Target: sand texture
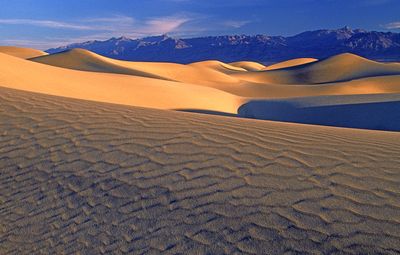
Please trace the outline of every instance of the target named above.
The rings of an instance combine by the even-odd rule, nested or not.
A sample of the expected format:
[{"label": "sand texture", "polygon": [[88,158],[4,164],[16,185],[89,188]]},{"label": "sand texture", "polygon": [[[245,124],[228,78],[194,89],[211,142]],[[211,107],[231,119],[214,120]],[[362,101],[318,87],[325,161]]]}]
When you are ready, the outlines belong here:
[{"label": "sand texture", "polygon": [[326,127],[235,118],[132,107],[58,97],[4,88],[0,88],[0,254],[188,254],[400,254],[400,133]]}]

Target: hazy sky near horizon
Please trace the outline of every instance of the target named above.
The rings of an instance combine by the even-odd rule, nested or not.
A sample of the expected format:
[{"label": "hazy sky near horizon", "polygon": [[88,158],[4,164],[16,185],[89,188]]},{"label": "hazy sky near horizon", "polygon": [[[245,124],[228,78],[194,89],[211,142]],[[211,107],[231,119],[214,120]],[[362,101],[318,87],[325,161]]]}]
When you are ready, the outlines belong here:
[{"label": "hazy sky near horizon", "polygon": [[114,37],[125,36],[133,38],[142,37],[167,33],[173,36],[186,37],[192,37],[208,35],[239,34],[293,35],[307,30],[326,29],[334,29],[346,26],[374,30],[400,32],[400,0],[227,0],[75,0],[0,0],[0,45],[12,45],[30,47],[42,49],[95,39],[102,40]]}]

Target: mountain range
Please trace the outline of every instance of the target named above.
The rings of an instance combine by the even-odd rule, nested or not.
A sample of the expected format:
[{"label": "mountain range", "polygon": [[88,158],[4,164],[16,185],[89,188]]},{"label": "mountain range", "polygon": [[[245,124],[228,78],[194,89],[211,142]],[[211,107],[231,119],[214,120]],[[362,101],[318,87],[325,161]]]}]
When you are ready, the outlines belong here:
[{"label": "mountain range", "polygon": [[48,49],[47,52],[52,54],[76,48],[83,48],[105,56],[121,60],[140,61],[150,61],[188,63],[212,59],[228,62],[247,60],[265,63],[271,63],[295,58],[308,57],[320,59],[343,53],[353,53],[371,59],[381,61],[400,61],[400,33],[369,31],[345,27],[340,29],[332,30],[327,29],[304,32],[293,36],[243,35],[213,36],[193,38],[174,38],[167,35],[154,36],[137,39],[133,39],[125,37],[113,38],[103,41],[97,40],[71,44],[57,48]]}]

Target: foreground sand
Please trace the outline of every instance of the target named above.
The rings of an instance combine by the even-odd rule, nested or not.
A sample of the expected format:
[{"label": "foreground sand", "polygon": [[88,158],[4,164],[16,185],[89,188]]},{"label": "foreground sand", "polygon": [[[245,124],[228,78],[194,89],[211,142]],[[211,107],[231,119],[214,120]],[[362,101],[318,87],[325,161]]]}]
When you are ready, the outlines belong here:
[{"label": "foreground sand", "polygon": [[147,254],[171,254],[175,253],[210,254],[234,253],[253,254],[311,253],[320,254],[400,254],[400,133],[335,128],[242,119],[122,106],[69,99],[0,88],[0,254],[118,254],[122,253]]}]

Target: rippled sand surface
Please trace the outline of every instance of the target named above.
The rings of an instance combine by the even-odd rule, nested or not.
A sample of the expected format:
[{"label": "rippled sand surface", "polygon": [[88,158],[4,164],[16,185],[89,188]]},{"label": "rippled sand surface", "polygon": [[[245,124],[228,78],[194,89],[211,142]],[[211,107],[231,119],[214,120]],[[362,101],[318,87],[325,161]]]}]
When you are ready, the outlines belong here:
[{"label": "rippled sand surface", "polygon": [[294,254],[298,253],[333,254],[400,254],[400,133],[327,127],[223,117],[117,105],[65,98],[5,88],[0,89],[0,254],[169,254],[182,253],[203,254]]}]

